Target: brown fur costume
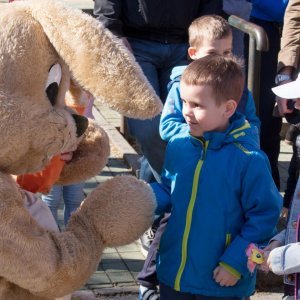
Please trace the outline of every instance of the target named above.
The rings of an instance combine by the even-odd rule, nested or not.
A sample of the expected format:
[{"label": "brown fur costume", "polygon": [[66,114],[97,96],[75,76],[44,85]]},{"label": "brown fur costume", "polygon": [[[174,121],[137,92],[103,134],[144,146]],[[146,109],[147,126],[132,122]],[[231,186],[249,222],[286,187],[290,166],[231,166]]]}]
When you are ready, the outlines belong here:
[{"label": "brown fur costume", "polygon": [[[65,94],[68,89],[71,75],[78,81],[80,85],[114,109],[128,116],[142,118],[154,117],[161,109],[161,104],[133,57],[118,40],[91,17],[51,0],[29,0],[0,5],[0,130],[1,134],[0,167],[0,300],[52,299],[66,295],[81,287],[96,269],[104,247],[121,245],[133,241],[151,224],[155,202],[153,193],[146,184],[130,176],[117,177],[102,184],[89,195],[77,212],[73,214],[65,231],[61,233],[49,230],[38,224],[25,207],[24,193],[16,184],[10,174],[18,175],[41,170],[48,162],[51,157],[74,147],[78,142],[78,136],[84,132],[85,128],[81,121],[75,118],[65,106]],[[80,145],[60,182],[79,182],[97,174],[106,163],[109,150],[107,134],[91,121]],[[61,79],[57,76],[52,77],[53,65],[61,67]],[[50,85],[54,88],[49,92]]]}]

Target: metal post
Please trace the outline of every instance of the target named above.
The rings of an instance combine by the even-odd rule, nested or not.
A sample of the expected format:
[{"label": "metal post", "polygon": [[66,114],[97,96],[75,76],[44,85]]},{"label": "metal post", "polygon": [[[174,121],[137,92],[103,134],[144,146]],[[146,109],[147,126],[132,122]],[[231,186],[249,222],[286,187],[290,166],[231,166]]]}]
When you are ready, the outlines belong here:
[{"label": "metal post", "polygon": [[252,92],[256,107],[257,113],[259,115],[259,107],[260,77],[261,55],[261,51],[268,51],[269,47],[268,38],[266,33],[263,28],[253,23],[247,21],[236,16],[233,15],[229,17],[228,21],[230,25],[240,30],[249,35],[249,49],[248,72],[248,80],[247,84],[250,91]]}]

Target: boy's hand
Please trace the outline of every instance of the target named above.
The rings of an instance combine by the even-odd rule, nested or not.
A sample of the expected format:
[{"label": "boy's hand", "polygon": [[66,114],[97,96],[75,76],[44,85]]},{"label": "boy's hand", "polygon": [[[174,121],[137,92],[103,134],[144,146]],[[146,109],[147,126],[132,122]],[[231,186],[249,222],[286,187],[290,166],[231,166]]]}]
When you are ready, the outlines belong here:
[{"label": "boy's hand", "polygon": [[230,273],[224,268],[222,266],[218,266],[214,271],[213,273],[213,277],[216,282],[220,284],[220,286],[233,286],[236,284],[239,279]]}]

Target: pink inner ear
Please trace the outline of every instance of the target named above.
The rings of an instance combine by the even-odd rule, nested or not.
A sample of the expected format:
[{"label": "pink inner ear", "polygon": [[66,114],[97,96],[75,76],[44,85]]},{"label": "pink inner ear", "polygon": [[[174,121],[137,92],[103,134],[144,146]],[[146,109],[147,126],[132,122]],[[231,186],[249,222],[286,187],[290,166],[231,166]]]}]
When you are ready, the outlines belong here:
[{"label": "pink inner ear", "polygon": [[256,264],[249,259],[248,258],[247,266],[250,272],[252,273],[254,271],[255,267]]},{"label": "pink inner ear", "polygon": [[252,254],[252,248],[250,244],[246,250],[246,254],[249,258]]}]

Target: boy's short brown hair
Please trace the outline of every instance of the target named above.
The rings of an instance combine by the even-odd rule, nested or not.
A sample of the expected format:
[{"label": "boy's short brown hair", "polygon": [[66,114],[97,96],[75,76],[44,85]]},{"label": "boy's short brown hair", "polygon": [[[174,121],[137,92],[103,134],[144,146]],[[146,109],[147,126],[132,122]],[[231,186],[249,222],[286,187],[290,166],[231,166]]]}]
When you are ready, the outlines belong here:
[{"label": "boy's short brown hair", "polygon": [[205,40],[217,40],[222,39],[231,35],[232,35],[232,31],[230,26],[228,22],[223,18],[217,15],[207,15],[198,18],[193,21],[189,27],[188,31],[189,35],[189,45],[196,48],[201,46],[202,42]]},{"label": "boy's short brown hair", "polygon": [[209,55],[194,61],[185,69],[181,79],[186,85],[207,85],[211,86],[214,95],[216,99],[217,104],[220,104],[225,101],[232,99],[238,103],[242,95],[244,84],[244,76],[242,62],[234,56],[228,57],[212,54],[214,55]]}]

